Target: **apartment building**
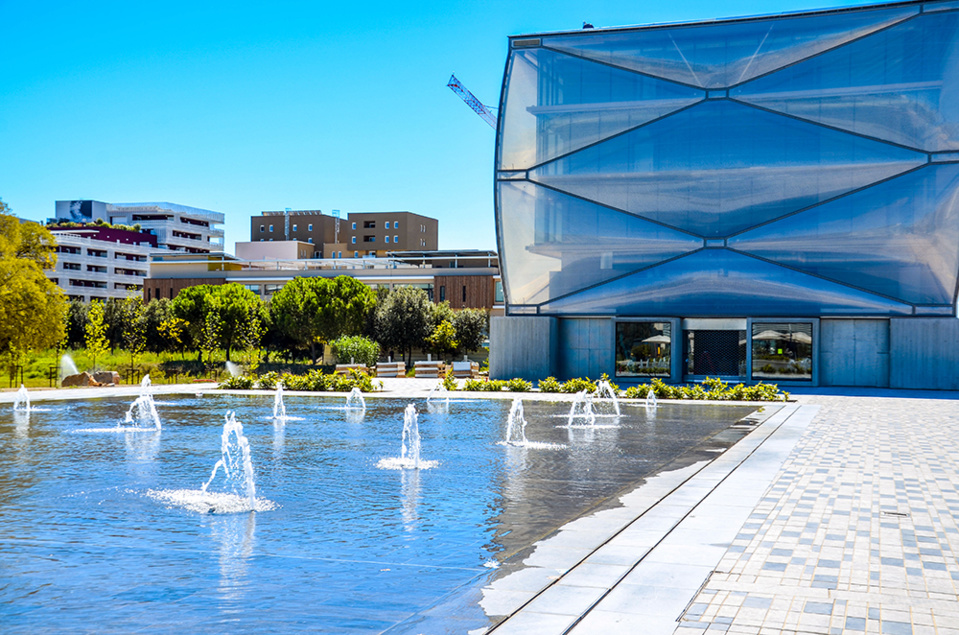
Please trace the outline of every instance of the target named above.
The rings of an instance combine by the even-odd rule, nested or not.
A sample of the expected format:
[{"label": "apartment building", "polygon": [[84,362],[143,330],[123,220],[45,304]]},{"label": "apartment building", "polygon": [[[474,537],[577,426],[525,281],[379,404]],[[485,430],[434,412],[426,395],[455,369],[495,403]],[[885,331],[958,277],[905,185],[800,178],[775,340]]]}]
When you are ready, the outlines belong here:
[{"label": "apartment building", "polygon": [[299,241],[314,245],[314,258],[350,258],[385,257],[387,252],[413,250],[436,250],[438,246],[438,220],[406,211],[386,212],[351,212],[344,217],[323,214],[321,210],[287,210],[283,211],[265,211],[251,218],[251,242]]},{"label": "apartment building", "polygon": [[47,276],[62,288],[69,298],[84,301],[95,299],[123,298],[131,291],[142,291],[144,279],[149,275],[149,263],[152,252],[177,252],[202,255],[222,251],[224,231],[219,227],[225,219],[222,213],[167,202],[153,203],[125,203],[115,204],[91,200],[74,200],[55,202],[56,217],[49,220],[48,227],[57,240],[58,261],[55,269],[47,272]]},{"label": "apartment building", "polygon": [[95,226],[75,227],[48,226],[57,241],[57,262],[55,268],[46,272],[48,278],[63,289],[69,299],[87,302],[94,299],[124,298],[132,291],[140,291],[149,272],[149,254],[157,249],[156,237],[147,233]]}]

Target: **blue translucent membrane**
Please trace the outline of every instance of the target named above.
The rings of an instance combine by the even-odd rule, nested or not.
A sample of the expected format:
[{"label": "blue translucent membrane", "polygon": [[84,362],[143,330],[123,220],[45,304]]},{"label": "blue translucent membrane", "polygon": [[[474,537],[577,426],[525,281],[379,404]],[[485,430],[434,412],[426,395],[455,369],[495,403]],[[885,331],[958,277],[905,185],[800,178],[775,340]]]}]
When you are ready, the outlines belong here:
[{"label": "blue translucent membrane", "polygon": [[914,303],[927,304],[952,304],[959,273],[959,164],[929,166],[854,194],[756,229],[729,240],[729,246],[826,277]]},{"label": "blue translucent membrane", "polygon": [[513,50],[506,88],[506,111],[501,146],[500,169],[513,169],[529,167],[651,120],[696,102],[705,96],[703,91],[543,49]]},{"label": "blue translucent membrane", "polygon": [[531,180],[707,237],[725,236],[925,164],[925,155],[770,113],[726,100],[705,102],[638,129],[577,152],[530,171]]},{"label": "blue translucent membrane", "polygon": [[861,40],[751,82],[730,92],[733,97],[781,112],[863,134],[930,151],[959,149],[959,12],[923,15]]},{"label": "blue translucent membrane", "polygon": [[702,240],[674,230],[525,182],[508,181],[497,183],[501,215],[500,224],[505,266],[503,275],[510,304],[537,304],[702,247]]},{"label": "blue translucent membrane", "polygon": [[771,264],[724,249],[707,249],[549,303],[541,308],[541,313],[649,316],[666,315],[733,317],[749,316],[888,315],[909,315],[913,312],[910,306]]},{"label": "blue translucent membrane", "polygon": [[727,87],[750,79],[873,32],[917,13],[918,9],[913,7],[862,11],[816,16],[792,17],[725,24],[681,26],[613,33],[596,32],[543,38],[542,45],[672,80],[706,88]]}]

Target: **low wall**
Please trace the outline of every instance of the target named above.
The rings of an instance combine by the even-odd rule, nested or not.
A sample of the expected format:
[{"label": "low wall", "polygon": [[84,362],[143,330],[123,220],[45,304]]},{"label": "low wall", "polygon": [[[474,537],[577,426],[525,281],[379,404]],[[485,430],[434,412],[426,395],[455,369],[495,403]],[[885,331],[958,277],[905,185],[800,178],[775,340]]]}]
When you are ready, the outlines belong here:
[{"label": "low wall", "polygon": [[555,374],[556,349],[558,338],[557,319],[551,317],[529,316],[492,316],[490,322],[490,342],[489,373],[490,379],[509,379],[517,377],[532,381],[538,380]]},{"label": "low wall", "polygon": [[895,318],[890,320],[890,386],[896,388],[953,390],[959,390],[959,318]]}]

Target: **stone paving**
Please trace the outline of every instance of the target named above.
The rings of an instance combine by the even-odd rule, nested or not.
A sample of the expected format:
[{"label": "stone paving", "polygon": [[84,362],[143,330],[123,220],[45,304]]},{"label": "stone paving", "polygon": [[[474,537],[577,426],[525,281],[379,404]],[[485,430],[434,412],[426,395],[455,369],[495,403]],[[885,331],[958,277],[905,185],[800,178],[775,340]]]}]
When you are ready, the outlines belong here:
[{"label": "stone paving", "polygon": [[783,633],[787,634],[880,633],[894,635],[959,635],[959,401],[948,399],[906,399],[890,397],[803,396],[799,401],[822,405],[820,411],[681,620],[675,635]]}]

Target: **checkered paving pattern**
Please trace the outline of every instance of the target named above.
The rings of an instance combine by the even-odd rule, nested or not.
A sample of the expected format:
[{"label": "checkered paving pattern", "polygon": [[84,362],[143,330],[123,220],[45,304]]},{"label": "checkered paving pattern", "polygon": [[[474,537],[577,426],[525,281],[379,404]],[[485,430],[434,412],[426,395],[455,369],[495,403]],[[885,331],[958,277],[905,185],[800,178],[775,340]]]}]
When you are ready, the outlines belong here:
[{"label": "checkered paving pattern", "polygon": [[872,633],[894,635],[959,635],[959,400],[808,396],[800,401],[822,407],[712,574],[682,616],[675,635],[731,635]]}]

